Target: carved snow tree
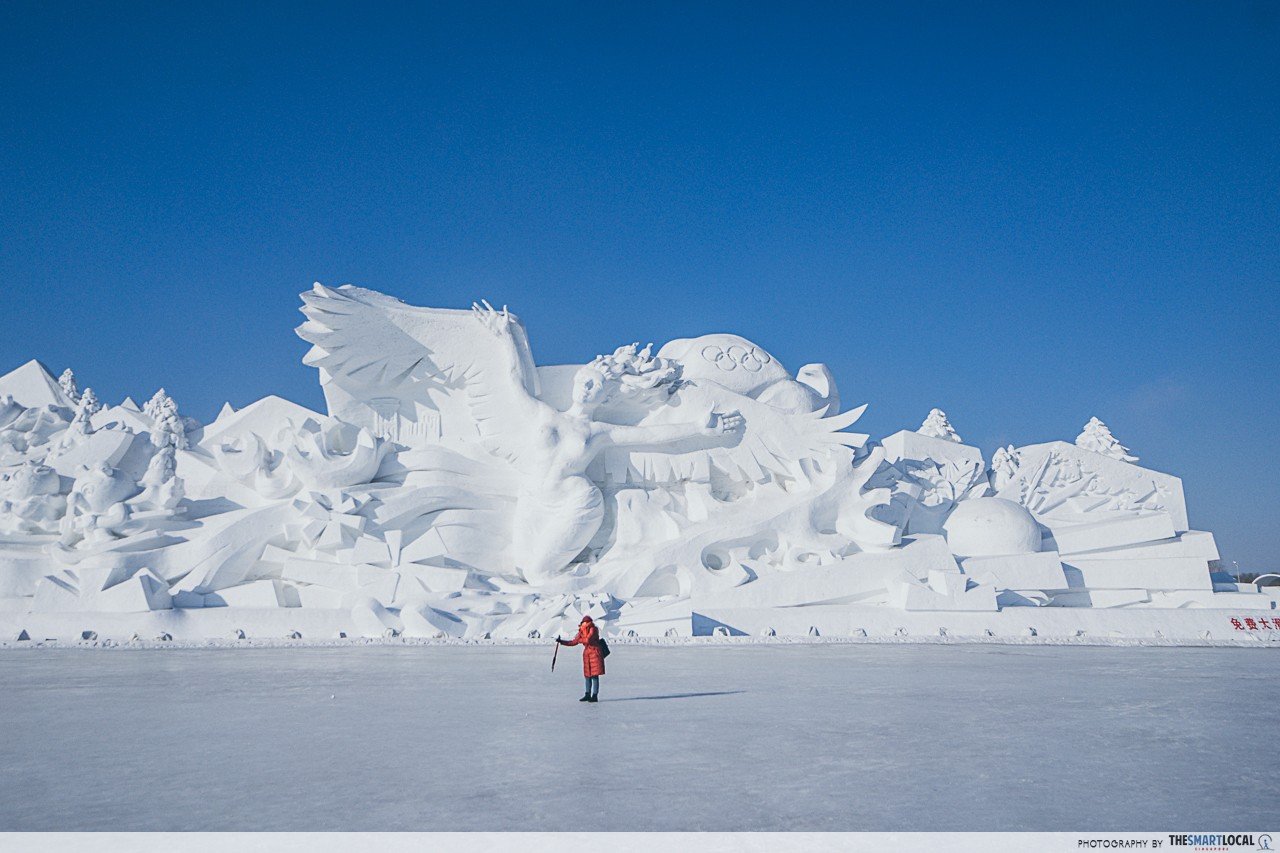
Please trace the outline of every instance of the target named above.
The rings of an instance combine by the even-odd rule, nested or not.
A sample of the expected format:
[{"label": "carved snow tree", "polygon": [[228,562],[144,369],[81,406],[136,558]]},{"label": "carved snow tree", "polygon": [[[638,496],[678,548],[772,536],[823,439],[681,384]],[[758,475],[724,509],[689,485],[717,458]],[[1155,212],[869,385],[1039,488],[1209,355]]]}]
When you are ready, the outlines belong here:
[{"label": "carved snow tree", "polygon": [[178,449],[187,449],[186,428],[184,420],[179,414],[177,404],[166,392],[164,388],[160,388],[144,406],[143,413],[152,420],[154,427],[151,433],[152,443],[158,447],[171,445]]},{"label": "carved snow tree", "polygon": [[923,435],[954,442],[961,443],[961,438],[954,430],[945,413],[940,408],[932,408],[928,415],[917,432]]},{"label": "carved snow tree", "polygon": [[1140,458],[1133,454],[1114,437],[1106,424],[1096,417],[1092,417],[1075,440],[1075,444],[1084,449],[1126,462],[1136,462]]},{"label": "carved snow tree", "polygon": [[63,371],[59,378],[58,383],[63,392],[72,403],[78,403],[80,397],[74,373],[70,367]]}]

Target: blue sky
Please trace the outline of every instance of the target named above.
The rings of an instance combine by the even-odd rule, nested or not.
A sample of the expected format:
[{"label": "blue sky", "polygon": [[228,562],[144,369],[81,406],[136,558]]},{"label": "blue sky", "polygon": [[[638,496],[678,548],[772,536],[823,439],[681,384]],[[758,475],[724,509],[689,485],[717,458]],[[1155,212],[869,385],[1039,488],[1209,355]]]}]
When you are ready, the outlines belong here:
[{"label": "blue sky", "polygon": [[88,4],[6,2],[0,6],[0,273],[4,285],[0,372],[35,356],[57,371],[69,365],[106,400],[147,397],[161,384],[196,418],[274,393],[320,409],[323,397],[295,336],[297,293],[316,281],[367,285],[418,304],[461,308],[479,296],[510,304],[527,323],[539,363],[577,362],[624,344],[730,330],[758,341],[793,369],[813,360],[831,365],[847,403],[871,403],[861,425],[876,436],[918,425],[931,406],[942,406],[963,438],[983,448],[1070,438],[1095,414],[1152,467],[1183,476],[1193,525],[1217,531],[1224,554],[1246,568],[1279,567],[1277,331],[1280,303],[1280,7],[1273,2],[989,3]]}]

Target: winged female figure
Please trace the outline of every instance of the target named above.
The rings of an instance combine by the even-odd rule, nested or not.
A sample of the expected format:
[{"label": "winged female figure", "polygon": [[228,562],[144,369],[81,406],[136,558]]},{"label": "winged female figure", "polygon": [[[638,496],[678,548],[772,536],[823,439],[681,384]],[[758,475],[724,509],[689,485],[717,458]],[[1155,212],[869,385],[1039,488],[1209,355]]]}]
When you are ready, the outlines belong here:
[{"label": "winged female figure", "polygon": [[563,573],[599,530],[604,517],[604,497],[586,470],[603,451],[630,449],[662,454],[731,446],[741,438],[744,418],[736,411],[719,412],[709,405],[685,422],[638,425],[608,423],[595,418],[600,407],[616,397],[658,405],[668,398],[679,382],[680,365],[632,345],[595,359],[575,372],[568,409],[562,412],[537,397],[538,382],[525,331],[514,315],[483,302],[466,311],[414,307],[383,294],[348,285],[332,289],[319,284],[302,296],[307,321],[296,331],[313,346],[303,362],[319,368],[331,415],[359,421],[366,409],[389,400],[422,400],[454,417],[456,437],[462,445],[480,444],[491,456],[506,460],[514,471],[515,499],[507,564],[532,585]]},{"label": "winged female figure", "polygon": [[[668,395],[679,376],[679,366],[667,360],[656,358],[632,344],[579,368],[573,379],[570,406],[563,413],[526,392],[516,372],[509,376],[507,403],[517,410],[510,413],[524,427],[520,436],[504,435],[514,453],[512,459],[522,473],[513,526],[513,546],[518,571],[530,583],[540,583],[562,572],[595,536],[604,518],[603,492],[587,475],[588,466],[605,449],[628,449],[680,453],[732,440],[742,430],[743,420],[739,412],[712,413],[693,422],[655,425],[622,425],[595,420],[597,410],[616,395]],[[475,317],[497,340],[506,353],[503,361],[518,370],[517,338],[510,332],[511,318],[505,307],[500,313],[486,302],[472,306]],[[489,420],[482,404],[477,411],[480,424]]]}]

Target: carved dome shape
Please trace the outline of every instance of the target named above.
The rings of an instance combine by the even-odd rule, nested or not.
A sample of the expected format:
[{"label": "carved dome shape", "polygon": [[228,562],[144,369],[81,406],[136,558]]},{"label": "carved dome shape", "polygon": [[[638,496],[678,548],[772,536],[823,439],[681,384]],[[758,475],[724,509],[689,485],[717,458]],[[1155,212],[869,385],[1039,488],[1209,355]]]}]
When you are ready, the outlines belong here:
[{"label": "carved dome shape", "polygon": [[1030,512],[1018,503],[996,497],[983,497],[961,501],[951,513],[943,526],[950,549],[954,555],[962,557],[1001,556],[1034,553],[1040,551],[1041,535],[1040,527]]}]

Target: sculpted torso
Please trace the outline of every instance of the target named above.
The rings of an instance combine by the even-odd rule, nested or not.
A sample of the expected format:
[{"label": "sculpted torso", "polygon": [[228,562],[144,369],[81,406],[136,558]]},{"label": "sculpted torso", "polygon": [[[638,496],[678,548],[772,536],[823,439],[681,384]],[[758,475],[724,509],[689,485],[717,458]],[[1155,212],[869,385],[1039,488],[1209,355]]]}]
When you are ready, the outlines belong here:
[{"label": "sculpted torso", "polygon": [[587,468],[599,449],[599,431],[591,421],[570,417],[545,406],[540,406],[537,420],[530,430],[528,449],[530,458],[527,471],[550,485],[567,476],[585,475]]}]

